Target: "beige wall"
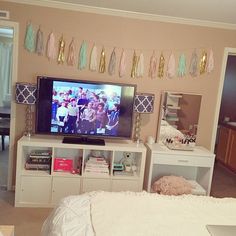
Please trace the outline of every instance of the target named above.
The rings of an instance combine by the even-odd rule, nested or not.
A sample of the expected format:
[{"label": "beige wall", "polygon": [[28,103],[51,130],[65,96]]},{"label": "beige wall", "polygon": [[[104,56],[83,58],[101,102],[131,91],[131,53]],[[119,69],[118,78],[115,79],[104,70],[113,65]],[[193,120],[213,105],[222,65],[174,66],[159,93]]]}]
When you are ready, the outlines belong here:
[{"label": "beige wall", "polygon": [[[143,115],[141,136],[145,139],[149,135],[156,136],[156,130],[159,106],[160,94],[161,90],[175,91],[202,94],[202,104],[199,123],[198,134],[198,144],[202,145],[209,148],[211,144],[211,138],[213,126],[213,119],[215,114],[216,100],[219,83],[222,59],[224,47],[236,47],[236,31],[211,28],[159,22],[149,21],[87,13],[26,5],[12,3],[0,2],[0,9],[10,11],[10,15],[11,21],[19,22],[19,50],[18,81],[36,82],[36,75],[46,75],[73,78],[103,81],[109,81],[125,83],[136,83],[138,92],[147,92],[156,94],[154,114],[148,115]],[[80,72],[76,67],[70,67],[66,65],[57,65],[56,61],[48,61],[46,57],[28,53],[23,47],[26,25],[29,20],[36,26],[40,25],[44,33],[45,37],[53,30],[58,40],[62,32],[68,45],[73,36],[77,46],[77,53],[82,40],[88,40],[90,50],[95,41],[99,51],[104,43],[108,60],[112,49],[115,45],[119,56],[122,48],[127,49],[127,55],[129,63],[127,67],[128,71],[126,78],[120,79],[117,74],[113,76],[92,72],[87,69]],[[184,78],[164,79],[151,79],[147,77],[147,70],[153,49],[157,49],[157,56],[162,50],[167,60],[171,51],[175,54],[177,59],[181,51],[186,54],[188,61],[194,48],[199,51],[205,48],[208,49],[212,48],[214,52],[215,62],[215,69],[213,73],[195,78],[188,76]],[[145,59],[145,67],[146,69],[144,78],[134,79],[129,78],[133,49],[137,49],[138,54],[143,51]],[[17,122],[16,139],[20,137],[24,128],[24,106],[17,105]]]}]

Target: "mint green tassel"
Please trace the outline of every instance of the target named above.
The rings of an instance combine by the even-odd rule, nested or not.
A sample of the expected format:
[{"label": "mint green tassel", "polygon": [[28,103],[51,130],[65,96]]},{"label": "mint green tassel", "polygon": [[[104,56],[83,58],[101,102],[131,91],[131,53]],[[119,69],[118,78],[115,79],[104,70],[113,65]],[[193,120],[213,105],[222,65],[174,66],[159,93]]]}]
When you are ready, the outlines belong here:
[{"label": "mint green tassel", "polygon": [[85,41],[83,41],[83,42],[80,49],[79,56],[79,66],[78,66],[80,70],[84,69],[86,67],[87,59],[87,45]]},{"label": "mint green tassel", "polygon": [[32,23],[28,24],[26,31],[24,45],[26,50],[28,50],[30,52],[34,52],[35,50],[35,36],[32,24],[30,24]]},{"label": "mint green tassel", "polygon": [[185,76],[186,72],[186,59],[184,54],[182,54],[179,59],[178,72],[178,76],[181,77]]}]

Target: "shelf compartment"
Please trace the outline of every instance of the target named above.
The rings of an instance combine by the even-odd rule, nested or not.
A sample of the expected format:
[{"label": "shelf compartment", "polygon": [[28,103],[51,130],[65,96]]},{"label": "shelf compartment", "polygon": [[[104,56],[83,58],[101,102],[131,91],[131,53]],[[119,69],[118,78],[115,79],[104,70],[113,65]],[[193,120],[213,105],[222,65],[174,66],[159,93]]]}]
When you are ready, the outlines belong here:
[{"label": "shelf compartment", "polygon": [[86,150],[85,153],[84,157],[83,170],[83,176],[102,176],[106,177],[107,176],[109,177],[111,173],[111,167],[113,152],[109,150]]},{"label": "shelf compartment", "polygon": [[[34,154],[32,157],[31,154],[32,153],[39,150],[45,150],[43,151],[48,152],[51,154],[47,157],[51,158],[52,148],[43,147],[35,146],[25,146],[23,147],[22,148],[22,152],[21,167],[22,171],[41,171],[46,172],[44,171],[48,172],[47,171],[49,172],[49,170],[39,170],[41,169],[37,170],[28,170],[25,168],[27,160],[28,161],[31,155],[32,158],[33,157],[37,158],[38,157],[39,159],[40,155]],[[39,162],[38,164],[40,164]]]},{"label": "shelf compartment", "polygon": [[76,175],[78,175],[77,173],[81,174],[82,165],[83,151],[84,150],[78,149],[58,148],[54,148],[53,152],[52,167],[52,172],[54,173],[56,172],[61,173],[65,172],[64,173],[72,174],[73,171]]},{"label": "shelf compartment", "polygon": [[[119,164],[123,164],[124,168],[124,171],[131,172],[133,172],[133,176],[138,176],[140,176],[140,172],[142,159],[142,154],[137,152],[128,152],[116,151],[114,155],[114,160],[113,164],[115,163]],[[115,175],[114,172],[113,167],[112,165],[113,175],[114,176],[119,177],[122,175]],[[132,176],[126,175],[124,173],[125,177],[132,177]]]},{"label": "shelf compartment", "polygon": [[194,195],[206,195],[206,191],[197,181],[193,180],[188,180],[189,183],[193,186],[192,193]]}]

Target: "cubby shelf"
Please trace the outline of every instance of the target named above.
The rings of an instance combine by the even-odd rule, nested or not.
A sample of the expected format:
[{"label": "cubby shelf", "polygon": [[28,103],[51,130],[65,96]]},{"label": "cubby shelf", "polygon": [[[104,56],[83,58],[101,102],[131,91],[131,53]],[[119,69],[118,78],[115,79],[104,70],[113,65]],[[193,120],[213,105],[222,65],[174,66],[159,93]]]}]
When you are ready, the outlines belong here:
[{"label": "cubby shelf", "polygon": [[[143,186],[144,172],[146,157],[146,148],[142,143],[138,144],[131,141],[127,141],[107,140],[105,146],[84,145],[74,144],[66,144],[62,143],[62,138],[58,138],[54,139],[49,137],[39,136],[34,136],[30,138],[23,137],[18,141],[17,152],[16,187],[15,202],[15,206],[20,207],[49,207],[53,206],[59,202],[61,198],[70,195],[79,194],[90,191],[102,190],[107,191],[143,191]],[[49,170],[25,170],[25,164],[29,157],[31,152],[37,150],[48,150],[51,154],[51,166]],[[94,157],[103,157],[107,164],[108,170],[107,174],[85,172],[85,167],[88,159]],[[114,163],[123,163],[124,160],[132,162],[134,172],[129,174],[124,171],[118,175],[113,174],[113,169]],[[54,168],[56,158],[62,158],[66,160],[72,160],[73,168],[72,172],[57,171]],[[126,158],[128,154],[129,159]],[[78,174],[76,171],[79,169]]]}]

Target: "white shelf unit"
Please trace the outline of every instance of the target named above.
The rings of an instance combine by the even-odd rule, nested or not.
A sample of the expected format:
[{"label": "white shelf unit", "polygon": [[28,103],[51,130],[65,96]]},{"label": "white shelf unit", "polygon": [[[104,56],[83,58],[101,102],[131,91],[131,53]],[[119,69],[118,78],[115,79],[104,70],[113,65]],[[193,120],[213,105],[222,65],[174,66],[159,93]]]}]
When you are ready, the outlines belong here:
[{"label": "white shelf unit", "polygon": [[[41,136],[34,136],[30,138],[23,137],[18,141],[17,152],[16,182],[15,197],[15,207],[52,207],[57,204],[60,200],[62,198],[69,195],[76,195],[86,192],[99,190],[110,191],[134,191],[138,192],[143,190],[144,171],[146,158],[146,148],[142,143],[138,144],[131,141],[119,140],[107,140],[105,146],[84,145],[74,144],[66,144],[62,143],[62,138],[53,138]],[[30,152],[35,150],[50,150],[52,154],[51,165],[51,169],[48,171],[34,170],[25,170],[25,164]],[[109,174],[105,175],[97,173],[85,173],[85,166],[88,159],[94,152],[98,153],[106,159],[109,165]],[[127,153],[132,156],[132,159],[136,168],[134,173],[129,175],[124,171],[117,175],[113,174],[113,167],[114,163],[119,162]],[[79,160],[81,157],[80,173],[74,174],[67,172],[60,172],[54,171],[54,162],[57,157],[67,159],[72,159],[75,170],[78,166]]]},{"label": "white shelf unit", "polygon": [[215,159],[215,155],[204,148],[199,146],[196,146],[193,151],[189,151],[169,150],[166,146],[162,144],[157,143],[152,145],[147,144],[147,155],[145,171],[144,184],[144,189],[151,193],[152,189],[152,184],[158,179],[163,176],[173,175],[178,176],[182,176],[195,186],[195,188],[191,194],[204,195],[210,195],[211,186],[214,164]]}]

